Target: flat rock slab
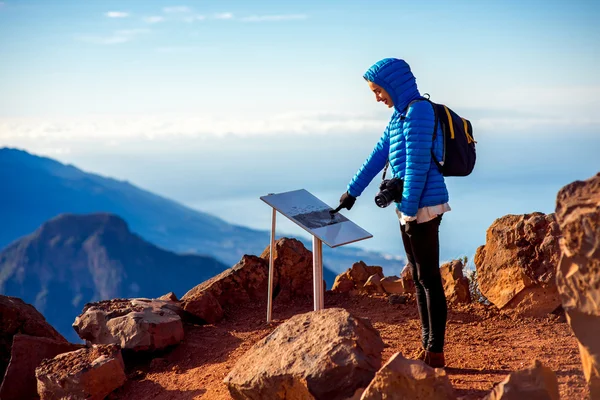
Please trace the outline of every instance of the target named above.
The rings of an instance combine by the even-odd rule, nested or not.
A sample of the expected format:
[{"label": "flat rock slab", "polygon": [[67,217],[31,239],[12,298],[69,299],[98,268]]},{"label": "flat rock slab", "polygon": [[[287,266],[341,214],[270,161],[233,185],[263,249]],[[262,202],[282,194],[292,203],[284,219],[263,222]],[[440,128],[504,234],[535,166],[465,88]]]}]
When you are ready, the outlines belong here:
[{"label": "flat rock slab", "polygon": [[272,399],[293,399],[344,400],[353,396],[359,389],[367,386],[381,365],[381,355],[384,345],[378,331],[374,329],[368,320],[355,317],[342,308],[332,308],[294,316],[274,330],[271,334],[255,344],[249,351],[240,358],[225,380],[233,399],[267,400]]},{"label": "flat rock slab", "polygon": [[142,299],[116,299],[86,305],[81,315],[76,318],[73,327],[81,338],[93,344],[118,344],[121,348],[137,351],[148,351],[157,350],[180,343],[184,337],[183,322],[178,314],[179,308],[170,301]]},{"label": "flat rock slab", "polygon": [[16,334],[13,339],[11,358],[0,391],[0,399],[5,400],[26,400],[38,398],[37,389],[37,383],[35,375],[35,370],[41,363],[45,359],[51,359],[60,354],[80,349],[84,346],[42,337],[38,337]]},{"label": "flat rock slab", "polygon": [[45,359],[36,370],[37,388],[41,400],[69,399],[103,400],[110,393],[124,384],[126,380],[123,361],[119,347],[115,345],[100,345],[90,348],[86,348],[67,353],[61,354],[52,359]]},{"label": "flat rock slab", "polygon": [[448,377],[443,369],[433,369],[422,361],[406,359],[399,353],[395,353],[377,373],[359,400],[403,400],[407,399],[414,400],[452,400],[457,399]]}]

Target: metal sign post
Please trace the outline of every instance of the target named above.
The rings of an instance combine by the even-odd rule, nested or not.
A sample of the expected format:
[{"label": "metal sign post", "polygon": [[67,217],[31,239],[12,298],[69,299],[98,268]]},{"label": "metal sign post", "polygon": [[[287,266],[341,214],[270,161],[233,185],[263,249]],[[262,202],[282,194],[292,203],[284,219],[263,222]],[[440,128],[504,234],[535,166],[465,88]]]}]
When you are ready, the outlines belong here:
[{"label": "metal sign post", "polygon": [[272,310],[275,250],[276,216],[277,210],[312,235],[314,311],[324,309],[324,293],[322,247],[323,242],[332,248],[337,247],[372,237],[372,235],[340,214],[329,214],[332,208],[305,190],[303,189],[279,194],[270,194],[260,198],[272,207],[270,250],[268,281],[267,323],[272,322]]}]

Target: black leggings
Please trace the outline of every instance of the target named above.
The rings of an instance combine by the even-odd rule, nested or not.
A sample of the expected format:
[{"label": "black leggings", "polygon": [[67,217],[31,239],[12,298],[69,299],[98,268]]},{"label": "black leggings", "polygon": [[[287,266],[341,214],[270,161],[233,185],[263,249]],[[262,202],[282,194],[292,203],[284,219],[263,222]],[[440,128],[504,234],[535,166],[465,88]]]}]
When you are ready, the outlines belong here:
[{"label": "black leggings", "polygon": [[407,255],[408,263],[416,288],[416,297],[422,329],[422,344],[424,349],[433,352],[443,352],[447,314],[447,305],[439,268],[439,227],[442,217],[441,214],[433,220],[419,224],[412,222],[408,235],[405,231],[405,227],[400,225],[404,247]]}]

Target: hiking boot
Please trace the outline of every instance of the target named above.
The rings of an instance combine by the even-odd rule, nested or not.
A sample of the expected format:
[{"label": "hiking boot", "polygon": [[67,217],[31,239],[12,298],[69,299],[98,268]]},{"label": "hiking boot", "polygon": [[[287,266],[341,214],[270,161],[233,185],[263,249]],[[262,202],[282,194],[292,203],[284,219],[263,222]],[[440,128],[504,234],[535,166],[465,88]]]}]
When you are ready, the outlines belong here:
[{"label": "hiking boot", "polygon": [[424,361],[425,359],[426,351],[423,349],[419,349],[412,354],[410,358],[416,360]]},{"label": "hiking boot", "polygon": [[425,353],[424,362],[433,368],[444,368],[445,366],[445,361],[444,354],[443,352],[439,353],[427,351]]}]

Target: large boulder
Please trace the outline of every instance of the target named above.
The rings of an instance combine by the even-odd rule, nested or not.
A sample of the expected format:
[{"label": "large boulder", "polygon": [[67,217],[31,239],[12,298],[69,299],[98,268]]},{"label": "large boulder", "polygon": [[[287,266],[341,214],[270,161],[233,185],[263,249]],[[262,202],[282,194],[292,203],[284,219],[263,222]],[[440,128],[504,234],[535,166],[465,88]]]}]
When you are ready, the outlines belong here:
[{"label": "large boulder", "polygon": [[332,308],[294,316],[274,330],[271,334],[255,344],[249,351],[240,358],[225,380],[231,395],[235,400],[244,399],[262,400],[277,399],[312,399],[335,400],[347,399],[355,394],[357,390],[368,385],[381,365],[381,355],[384,344],[379,334],[367,320],[353,316],[344,309]]},{"label": "large boulder", "polygon": [[[311,251],[307,249],[299,240],[286,238],[283,238],[275,242],[274,261],[274,272],[276,276],[277,300],[289,300],[296,297],[313,297],[313,256]],[[260,257],[268,264],[270,256],[270,246],[263,251]]]},{"label": "large boulder", "polygon": [[56,355],[80,349],[84,345],[73,344],[48,338],[17,334],[13,339],[11,359],[5,374],[4,379],[0,388],[0,399],[5,400],[21,400],[38,399],[37,386],[35,374],[35,370],[45,358],[54,358]]},{"label": "large boulder", "polygon": [[10,359],[13,340],[13,336],[17,334],[23,334],[38,337],[46,337],[67,344],[67,340],[50,325],[40,313],[31,305],[24,302],[19,298],[0,295],[0,380],[4,375]]},{"label": "large boulder", "polygon": [[[180,299],[184,303],[200,298],[205,293],[210,293],[223,308],[257,300],[267,300],[270,249],[268,246],[260,257],[249,255],[244,255],[240,262],[231,268],[191,289]],[[274,257],[274,277],[273,281],[274,297],[283,301],[298,297],[309,297],[313,296],[312,254],[299,240],[283,238],[275,242]]]},{"label": "large boulder", "polygon": [[559,400],[559,395],[558,382],[556,376],[553,371],[546,367],[536,360],[532,366],[524,370],[513,372],[507,376],[505,380],[498,384],[483,400],[521,400],[525,399],[534,400]]},{"label": "large boulder", "polygon": [[180,343],[184,337],[183,325],[180,317],[174,309],[172,302],[168,301],[141,299],[117,299],[94,303],[90,303],[85,306],[82,314],[76,318],[73,327],[81,338],[93,344],[117,344],[122,348],[136,351],[157,350]]},{"label": "large boulder", "polygon": [[453,304],[464,304],[472,302],[469,288],[469,280],[463,275],[463,263],[459,260],[455,260],[444,264],[440,267],[440,271],[446,297],[449,302]]},{"label": "large boulder", "polygon": [[560,190],[557,197],[556,214],[563,235],[560,243],[562,254],[557,273],[557,284],[568,321],[579,342],[579,347],[583,363],[583,370],[590,387],[591,399],[600,399],[600,173],[586,181],[577,181]]},{"label": "large boulder", "polygon": [[[368,266],[362,261],[358,262],[353,264],[352,267],[343,273],[337,276],[332,287],[332,291],[340,293],[345,293],[364,289],[366,284],[370,277],[377,276],[381,279],[384,278],[382,266]],[[371,278],[372,282],[375,278]]]},{"label": "large boulder", "polygon": [[521,215],[508,215],[496,220],[487,231],[485,245],[478,248],[475,257],[478,281],[481,292],[489,301],[502,310],[510,310],[522,315],[540,317],[548,314],[560,306],[560,300],[555,282],[556,270],[560,254],[559,242],[560,230],[553,214],[536,213]]},{"label": "large boulder", "polygon": [[359,400],[402,400],[406,399],[417,400],[452,400],[456,399],[453,388],[448,377],[443,369],[433,369],[423,362],[404,358],[400,353],[395,353],[377,373]]},{"label": "large boulder", "polygon": [[38,394],[41,400],[71,399],[102,400],[113,391],[123,385],[126,380],[123,361],[119,347],[115,345],[100,345],[61,354],[52,359],[45,359],[36,370]]}]

